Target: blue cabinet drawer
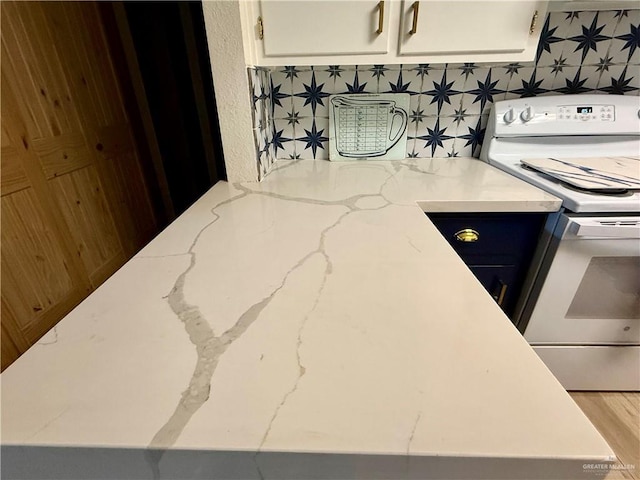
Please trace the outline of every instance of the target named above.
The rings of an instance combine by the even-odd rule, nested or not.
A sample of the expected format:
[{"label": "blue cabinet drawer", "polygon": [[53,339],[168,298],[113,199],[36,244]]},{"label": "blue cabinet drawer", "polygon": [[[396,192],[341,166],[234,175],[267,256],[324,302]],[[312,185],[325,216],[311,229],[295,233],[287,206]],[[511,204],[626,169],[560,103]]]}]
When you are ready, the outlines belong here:
[{"label": "blue cabinet drawer", "polygon": [[517,213],[513,214],[464,213],[456,214],[428,214],[429,218],[466,264],[480,282],[508,316],[512,315],[521,292],[524,281],[546,219],[546,214]]},{"label": "blue cabinet drawer", "polygon": [[516,263],[534,249],[543,225],[545,214],[526,214],[432,214],[428,215],[436,227],[468,265],[480,263],[485,264],[511,264]]}]

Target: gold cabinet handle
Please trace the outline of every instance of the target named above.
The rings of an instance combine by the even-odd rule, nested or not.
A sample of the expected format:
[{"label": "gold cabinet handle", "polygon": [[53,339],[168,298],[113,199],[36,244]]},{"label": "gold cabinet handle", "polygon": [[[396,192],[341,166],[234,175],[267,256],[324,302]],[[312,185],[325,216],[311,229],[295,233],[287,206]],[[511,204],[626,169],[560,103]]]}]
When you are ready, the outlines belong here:
[{"label": "gold cabinet handle", "polygon": [[418,32],[417,31],[418,20],[419,6],[419,1],[416,1],[412,4],[411,9],[413,10],[413,14],[412,27],[410,31],[409,30],[409,34],[413,35]]},{"label": "gold cabinet handle", "polygon": [[263,21],[261,16],[259,16],[257,20],[257,33],[260,40],[262,40],[264,37],[264,30]]},{"label": "gold cabinet handle", "polygon": [[376,31],[377,35],[383,33],[384,19],[384,12],[385,2],[381,0],[378,4],[378,11],[379,15],[378,20],[378,28]]},{"label": "gold cabinet handle", "polygon": [[464,242],[474,242],[478,241],[479,237],[479,233],[473,229],[467,228],[459,231],[454,234],[457,241]]},{"label": "gold cabinet handle", "polygon": [[534,32],[537,24],[538,15],[538,11],[536,10],[533,15],[530,26],[530,29],[529,32],[531,36]]},{"label": "gold cabinet handle", "polygon": [[498,280],[501,286],[498,295],[497,295],[493,297],[494,299],[500,307],[502,306],[508,287],[508,285],[504,283],[500,280]]}]

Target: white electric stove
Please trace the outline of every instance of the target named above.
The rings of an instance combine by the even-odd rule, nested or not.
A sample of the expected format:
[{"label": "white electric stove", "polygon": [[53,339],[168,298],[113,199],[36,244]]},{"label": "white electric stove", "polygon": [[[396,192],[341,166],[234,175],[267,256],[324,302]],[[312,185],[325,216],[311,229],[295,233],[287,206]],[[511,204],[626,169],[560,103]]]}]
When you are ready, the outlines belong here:
[{"label": "white electric stove", "polygon": [[[481,154],[481,159],[562,199],[562,210],[549,218],[516,317],[517,325],[537,353],[568,390],[640,390],[640,98],[632,96],[597,95],[566,95],[509,100],[496,103],[491,113]],[[577,186],[591,185],[586,190]]]}]

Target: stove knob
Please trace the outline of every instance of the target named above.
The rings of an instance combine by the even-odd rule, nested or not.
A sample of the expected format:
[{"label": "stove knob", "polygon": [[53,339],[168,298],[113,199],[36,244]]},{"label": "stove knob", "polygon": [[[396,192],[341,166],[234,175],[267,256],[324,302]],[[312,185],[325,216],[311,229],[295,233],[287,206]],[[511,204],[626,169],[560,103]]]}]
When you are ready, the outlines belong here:
[{"label": "stove knob", "polygon": [[516,117],[515,112],[513,108],[509,108],[505,113],[503,117],[503,119],[506,124],[510,124],[514,122]]},{"label": "stove knob", "polygon": [[531,120],[534,116],[534,111],[533,107],[529,106],[528,106],[521,112],[520,116],[523,121],[523,122],[527,122]]}]

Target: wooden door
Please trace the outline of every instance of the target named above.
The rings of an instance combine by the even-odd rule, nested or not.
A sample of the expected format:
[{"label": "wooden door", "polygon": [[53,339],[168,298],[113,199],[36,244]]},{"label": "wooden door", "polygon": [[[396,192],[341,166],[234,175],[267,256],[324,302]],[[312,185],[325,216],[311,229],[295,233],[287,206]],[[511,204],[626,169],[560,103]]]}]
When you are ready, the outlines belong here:
[{"label": "wooden door", "polygon": [[264,55],[268,57],[287,56],[309,56],[343,54],[359,55],[364,54],[386,54],[389,50],[388,11],[385,19],[384,2],[373,0],[339,1],[314,0],[310,1],[262,0],[260,4],[260,13],[262,17],[264,29]]},{"label": "wooden door", "polygon": [[493,1],[481,0],[461,1],[421,0],[423,1],[404,0],[403,5],[403,29],[401,37],[400,55],[417,55],[497,53],[519,53],[524,51],[529,43],[532,20],[539,2],[518,0],[514,1]]},{"label": "wooden door", "polygon": [[87,295],[116,270],[155,234],[157,227],[144,177],[96,4],[88,2],[2,2],[1,45],[2,104],[1,121],[1,187],[2,229],[1,233],[3,368],[11,361],[11,352],[23,352]]}]

